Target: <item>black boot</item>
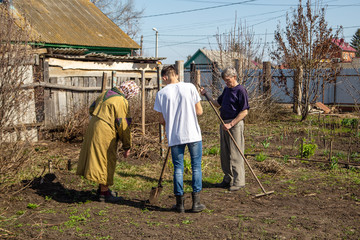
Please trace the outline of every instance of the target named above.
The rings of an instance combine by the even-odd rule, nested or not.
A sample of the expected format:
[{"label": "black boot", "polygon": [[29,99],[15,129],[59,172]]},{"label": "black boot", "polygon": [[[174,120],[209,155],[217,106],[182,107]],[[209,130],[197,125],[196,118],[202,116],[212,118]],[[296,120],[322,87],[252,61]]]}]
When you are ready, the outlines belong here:
[{"label": "black boot", "polygon": [[172,209],[180,213],[184,213],[185,212],[184,203],[184,199],[185,201],[184,195],[175,195],[176,197],[176,205],[174,205]]},{"label": "black boot", "polygon": [[200,212],[204,210],[205,208],[206,210],[206,206],[200,203],[200,192],[193,192],[192,195],[193,204],[192,207],[192,212]]}]

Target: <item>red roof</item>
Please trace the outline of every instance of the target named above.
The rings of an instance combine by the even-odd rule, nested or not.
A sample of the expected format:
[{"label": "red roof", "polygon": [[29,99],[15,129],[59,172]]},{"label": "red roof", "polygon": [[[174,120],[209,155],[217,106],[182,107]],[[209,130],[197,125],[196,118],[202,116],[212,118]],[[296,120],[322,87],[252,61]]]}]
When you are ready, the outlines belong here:
[{"label": "red roof", "polygon": [[339,39],[332,39],[333,44],[334,43],[342,49],[343,51],[356,52],[356,50],[352,47],[348,44],[350,43],[346,43],[343,38]]}]

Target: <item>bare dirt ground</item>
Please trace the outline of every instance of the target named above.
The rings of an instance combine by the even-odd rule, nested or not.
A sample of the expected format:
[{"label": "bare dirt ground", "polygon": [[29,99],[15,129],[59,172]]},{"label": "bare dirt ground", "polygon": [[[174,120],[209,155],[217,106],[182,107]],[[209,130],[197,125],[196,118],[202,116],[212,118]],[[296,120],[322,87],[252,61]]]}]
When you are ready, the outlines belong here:
[{"label": "bare dirt ground", "polygon": [[[225,189],[215,188],[213,184],[222,177],[219,161],[219,155],[203,155],[203,162],[211,169],[211,173],[204,171],[201,198],[207,209],[199,214],[189,212],[192,203],[190,191],[187,189],[185,204],[187,210],[185,214],[174,213],[171,208],[175,201],[172,191],[172,177],[169,169],[165,177],[164,188],[159,202],[155,207],[147,204],[151,188],[133,186],[118,192],[125,199],[117,204],[97,202],[96,185],[83,180],[72,171],[66,171],[67,159],[72,159],[75,169],[81,143],[44,142],[38,148],[40,153],[44,147],[50,156],[56,156],[53,160],[53,171],[49,174],[47,167],[44,173],[32,179],[26,179],[8,194],[0,194],[0,239],[360,239],[360,172],[358,168],[348,169],[341,164],[331,170],[328,163],[314,163],[290,159],[285,161],[281,158],[269,158],[263,162],[257,162],[250,154],[248,159],[256,174],[267,191],[275,191],[270,195],[257,198],[254,196],[262,191],[246,166],[246,188],[232,193]],[[298,126],[298,122],[287,122],[286,124],[280,122],[273,126],[259,127],[247,125],[246,152],[258,153],[264,151],[273,156],[296,155],[296,150],[301,138],[310,137],[320,146],[314,159],[324,159],[329,148],[320,132],[310,130],[311,124],[302,131],[292,130]],[[153,186],[157,185],[160,163],[158,157],[149,155],[145,159],[139,160],[134,152],[134,156],[124,160],[127,168],[143,167],[152,171],[146,174],[135,172],[128,174],[118,169],[116,174],[127,183],[136,178]],[[351,133],[344,131],[334,136],[333,152],[346,151],[349,146],[349,139],[353,139],[352,151],[358,154],[360,147],[359,139],[350,138]],[[204,148],[218,144],[216,130],[203,126]],[[270,141],[269,147],[265,150],[262,143],[265,139]]]},{"label": "bare dirt ground", "polygon": [[[159,204],[152,206],[146,204],[150,191],[130,191],[119,194],[125,197],[122,202],[115,204],[97,202],[95,187],[91,185],[80,185],[78,176],[71,172],[59,169],[34,180],[29,187],[11,196],[1,195],[1,239],[360,239],[360,184],[352,174],[360,174],[341,169],[331,171],[324,169],[317,164],[305,164],[297,162],[290,162],[281,166],[281,170],[274,174],[262,174],[262,163],[250,161],[267,191],[276,191],[271,195],[257,198],[253,195],[261,192],[257,183],[248,170],[246,188],[236,192],[230,192],[225,189],[214,188],[212,183],[204,181],[204,187],[201,197],[208,210],[195,214],[188,211],[182,215],[170,210],[175,201],[170,190],[163,192]],[[78,154],[79,146],[61,144],[60,147],[65,154]],[[191,208],[191,194],[187,193],[185,203],[186,210]],[[167,179],[167,188],[171,189],[171,179]],[[29,203],[37,205],[33,208]]]}]

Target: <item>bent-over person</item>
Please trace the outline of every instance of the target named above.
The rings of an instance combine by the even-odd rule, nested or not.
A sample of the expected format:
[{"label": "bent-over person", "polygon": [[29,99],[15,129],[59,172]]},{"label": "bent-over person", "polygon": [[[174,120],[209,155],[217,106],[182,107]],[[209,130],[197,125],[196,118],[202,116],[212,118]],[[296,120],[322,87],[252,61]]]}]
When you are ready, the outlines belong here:
[{"label": "bent-over person", "polygon": [[139,92],[139,88],[134,81],[128,81],[123,83],[118,87],[114,87],[110,90],[106,91],[99,96],[89,108],[91,119],[85,135],[81,150],[76,174],[99,184],[98,195],[100,202],[119,202],[122,198],[118,197],[116,193],[110,190],[108,186],[113,185],[113,181],[117,157],[117,146],[119,141],[122,141],[123,157],[128,157],[130,153],[131,143],[130,125],[131,121],[129,105],[127,99],[131,98]]}]

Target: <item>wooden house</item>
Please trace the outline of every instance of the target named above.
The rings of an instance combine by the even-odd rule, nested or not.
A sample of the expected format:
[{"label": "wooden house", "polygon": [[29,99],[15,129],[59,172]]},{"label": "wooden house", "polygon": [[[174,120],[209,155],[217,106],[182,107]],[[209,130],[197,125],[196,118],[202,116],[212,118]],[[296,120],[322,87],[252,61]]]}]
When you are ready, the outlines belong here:
[{"label": "wooden house", "polygon": [[[32,40],[31,44],[34,48],[35,58],[34,62],[28,66],[28,78],[24,87],[30,91],[34,91],[34,100],[29,111],[21,124],[27,126],[28,132],[32,139],[37,141],[39,129],[45,127],[52,127],[64,122],[68,116],[81,107],[89,105],[103,89],[108,89],[126,80],[135,80],[142,89],[140,98],[143,104],[155,96],[158,86],[157,75],[161,58],[145,57],[136,55],[136,50],[140,49],[139,45],[127,35],[92,3],[88,0],[68,0],[64,1],[52,0],[12,0],[10,10],[15,17],[20,21],[26,20],[31,29]],[[10,139],[18,138],[15,132],[9,134]]]}]

